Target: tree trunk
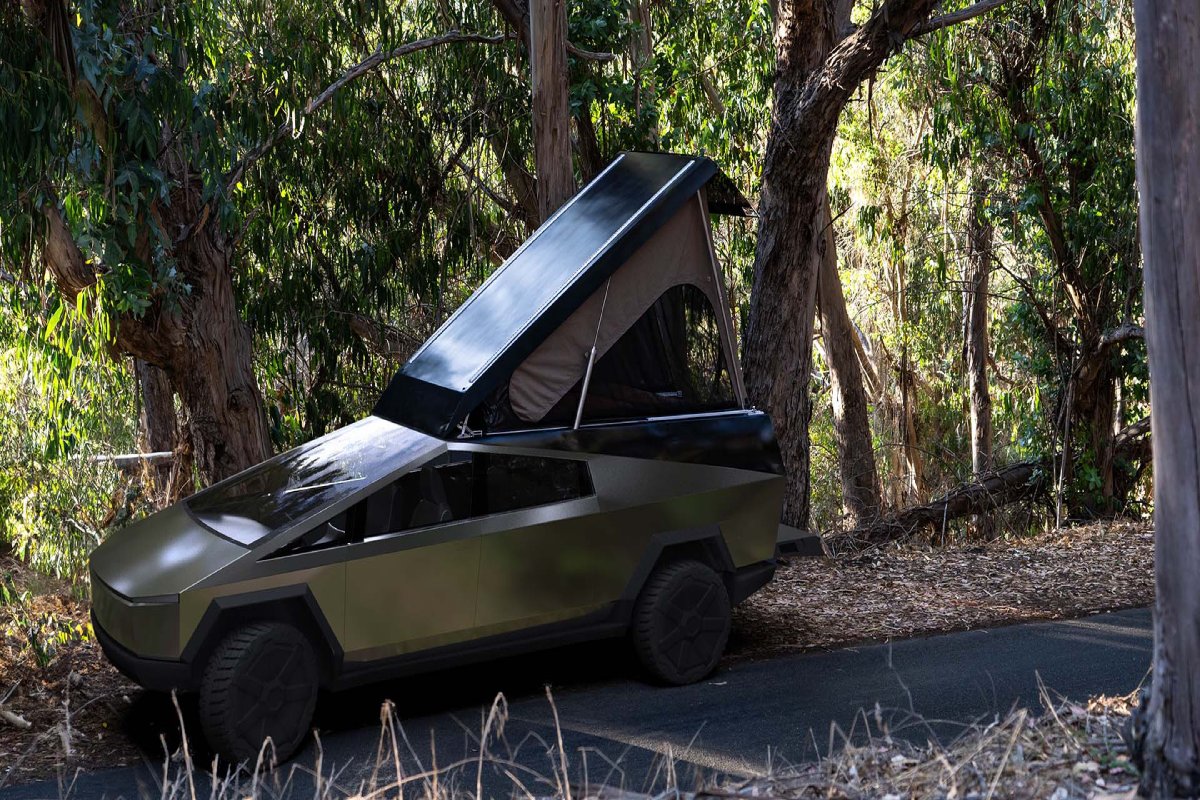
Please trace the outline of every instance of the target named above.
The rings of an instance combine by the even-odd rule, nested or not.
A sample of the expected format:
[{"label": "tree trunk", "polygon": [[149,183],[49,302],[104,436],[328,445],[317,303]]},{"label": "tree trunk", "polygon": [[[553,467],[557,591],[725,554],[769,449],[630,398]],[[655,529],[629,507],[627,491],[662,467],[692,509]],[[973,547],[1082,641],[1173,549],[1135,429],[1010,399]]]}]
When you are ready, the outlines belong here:
[{"label": "tree trunk", "polygon": [[1071,379],[1075,384],[1071,391],[1071,437],[1083,453],[1092,455],[1096,472],[1096,485],[1079,484],[1079,475],[1074,475],[1076,488],[1070,499],[1071,515],[1078,518],[1090,518],[1111,513],[1115,510],[1113,472],[1113,433],[1116,417],[1116,374],[1110,349],[1101,345],[1097,334],[1085,340],[1081,350],[1085,353]]},{"label": "tree trunk", "polygon": [[937,0],[888,0],[841,42],[838,33],[847,26],[850,2],[774,3],[776,67],[772,119],[764,156],[754,276],[744,350],[747,389],[752,403],[768,412],[775,426],[788,479],[784,502],[784,522],[806,528],[809,514],[808,424],[811,411],[809,388],[817,277],[826,247],[823,233],[829,159],[840,113],[854,91],[926,19]]},{"label": "tree trunk", "polygon": [[908,354],[908,346],[906,342],[902,346],[899,370],[899,377],[901,401],[901,416],[904,463],[908,479],[907,490],[910,502],[922,503],[926,496],[924,477],[924,465],[917,426],[916,413],[919,400],[919,396],[915,373]]},{"label": "tree trunk", "polygon": [[567,30],[567,13],[566,0],[533,0],[530,6],[530,50],[534,144],[539,214],[542,222],[575,193],[575,187],[572,163],[566,52]]},{"label": "tree trunk", "polygon": [[165,452],[175,453],[176,457],[170,460],[149,462],[143,470],[148,478],[149,495],[155,508],[163,508],[190,491],[193,467],[189,448],[180,448],[180,433],[170,379],[162,369],[135,357],[133,362],[141,403],[139,418],[141,451],[146,453]]},{"label": "tree trunk", "polygon": [[602,171],[605,165],[605,160],[600,148],[597,136],[591,116],[591,107],[589,102],[583,102],[574,118],[582,182],[586,184]]},{"label": "tree trunk", "polygon": [[809,473],[808,428],[810,412],[811,345],[817,278],[827,244],[822,234],[828,165],[840,108],[799,109],[804,83],[818,71],[834,44],[833,20],[822,2],[806,7],[788,3],[777,7],[775,39],[777,70],[773,93],[775,110],[765,150],[754,273],[745,341],[744,367],[748,394],[752,402],[769,413],[774,425],[787,475],[783,521],[798,528],[807,528],[809,514]]},{"label": "tree trunk", "polygon": [[528,170],[526,161],[522,154],[518,152],[515,144],[507,140],[497,131],[492,131],[485,135],[489,145],[500,166],[501,171],[517,205],[521,218],[530,234],[539,226],[538,198],[538,181]]},{"label": "tree trunk", "polygon": [[[631,24],[629,54],[634,74],[635,109],[640,118],[646,105],[656,105],[656,90],[653,66],[653,31],[650,4],[650,0],[629,0],[628,17]],[[649,130],[651,143],[656,146],[659,138],[657,123]]]},{"label": "tree trunk", "polygon": [[[984,202],[985,184],[977,179],[972,184],[968,224],[968,255],[964,280],[964,359],[970,408],[970,432],[972,463],[972,474],[976,478],[992,469],[993,455],[992,407],[988,382],[987,363],[989,350],[988,335],[988,300],[989,282],[992,265],[992,225],[985,215]],[[992,539],[995,532],[994,520],[985,513],[973,517],[972,524],[976,537]]]},{"label": "tree trunk", "polygon": [[1200,226],[1200,81],[1200,7],[1192,0],[1135,0],[1137,71],[1137,171],[1141,210],[1140,232],[1145,265],[1145,319],[1151,377],[1152,445],[1154,458],[1156,610],[1154,618],[1154,660],[1141,749],[1143,794],[1158,798],[1200,795],[1200,592],[1196,591],[1195,575],[1200,574],[1200,372]]},{"label": "tree trunk", "polygon": [[[179,270],[192,289],[171,307],[159,299],[140,317],[124,316],[114,321],[116,350],[160,368],[181,401],[192,454],[202,485],[218,481],[269,458],[271,449],[261,398],[253,371],[250,334],[238,315],[225,234],[214,224],[206,227],[198,176],[192,174],[173,195],[171,204],[158,210],[165,230],[181,230],[185,221],[203,220],[176,244],[174,255]],[[46,207],[49,222],[43,256],[61,291],[72,300],[81,287],[76,269],[85,262],[58,208]]]},{"label": "tree trunk", "polygon": [[881,509],[880,483],[874,457],[867,402],[856,344],[857,336],[847,311],[837,264],[836,243],[827,206],[825,213],[825,249],[818,280],[818,304],[831,378],[831,390],[835,437],[837,442],[844,509],[851,527],[863,527],[878,517]]},{"label": "tree trunk", "polygon": [[214,231],[211,236],[197,235],[178,247],[176,253],[182,271],[188,275],[193,288],[192,301],[182,309],[187,321],[172,351],[160,366],[165,369],[184,406],[194,461],[204,482],[211,483],[229,476],[270,457],[272,450],[262,401],[254,373],[250,332],[240,318],[233,289],[230,256],[223,234]]},{"label": "tree trunk", "polygon": [[[760,217],[753,289],[750,304],[744,356],[747,390],[752,403],[768,412],[775,428],[788,478],[782,521],[799,528],[807,528],[809,513],[809,473],[808,428],[810,413],[811,343],[817,276],[826,245],[819,233],[821,208],[825,200],[824,180],[828,163],[829,145],[817,153],[819,162],[811,170],[794,163],[811,158],[812,150],[780,144],[768,146],[759,211]],[[773,135],[774,142],[784,137]],[[787,154],[772,152],[787,149]]]}]

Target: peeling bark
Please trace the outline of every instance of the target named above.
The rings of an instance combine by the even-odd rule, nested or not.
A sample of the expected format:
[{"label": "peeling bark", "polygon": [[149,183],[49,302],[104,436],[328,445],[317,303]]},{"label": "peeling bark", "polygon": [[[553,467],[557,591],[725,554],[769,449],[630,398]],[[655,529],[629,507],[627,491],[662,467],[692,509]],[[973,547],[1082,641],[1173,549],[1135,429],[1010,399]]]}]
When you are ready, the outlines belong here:
[{"label": "peeling bark", "polygon": [[567,15],[566,0],[533,0],[530,7],[530,51],[533,127],[539,218],[544,221],[576,192],[572,162],[566,52],[567,34]]},{"label": "peeling bark", "polygon": [[1200,566],[1200,316],[1200,193],[1200,81],[1200,7],[1192,0],[1135,0],[1137,71],[1137,172],[1140,201],[1140,234],[1145,263],[1144,301],[1151,382],[1151,422],[1153,430],[1156,605],[1154,619],[1154,651],[1152,686],[1141,721],[1136,750],[1141,762],[1141,793],[1154,798],[1195,797],[1200,794],[1200,593],[1195,588]]}]

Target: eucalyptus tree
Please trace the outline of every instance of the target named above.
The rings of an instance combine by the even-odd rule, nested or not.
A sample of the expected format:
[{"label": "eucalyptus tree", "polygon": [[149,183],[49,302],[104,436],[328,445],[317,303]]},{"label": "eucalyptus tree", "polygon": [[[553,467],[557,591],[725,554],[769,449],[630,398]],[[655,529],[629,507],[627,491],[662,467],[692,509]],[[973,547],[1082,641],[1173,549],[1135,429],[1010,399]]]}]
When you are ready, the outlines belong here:
[{"label": "eucalyptus tree", "polygon": [[[0,109],[6,140],[0,159],[3,252],[7,271],[28,284],[41,281],[38,256],[65,304],[99,321],[97,340],[160,371],[183,409],[190,449],[203,481],[218,479],[264,458],[271,450],[268,421],[255,370],[252,332],[275,334],[275,344],[297,346],[296,311],[308,308],[313,276],[323,276],[339,302],[322,312],[346,312],[349,322],[327,327],[346,330],[363,309],[395,307],[397,283],[362,279],[406,268],[413,283],[437,283],[440,269],[463,259],[463,231],[476,221],[472,213],[440,214],[455,202],[436,190],[447,167],[428,130],[470,117],[463,104],[409,105],[430,98],[429,85],[473,99],[462,84],[478,84],[479,72],[445,69],[452,60],[425,62],[425,76],[383,69],[396,59],[433,48],[505,46],[506,36],[451,32],[427,36],[442,21],[430,12],[405,14],[386,4],[358,4],[350,8],[290,8],[285,15],[265,2],[143,5],[85,1],[68,10],[61,0],[4,7],[0,39],[6,56],[0,70],[5,86]],[[297,166],[298,146],[323,137],[343,149],[319,166],[338,168],[333,175]],[[321,346],[321,326],[303,332],[302,350]],[[400,158],[406,169],[385,170],[386,183],[368,169]],[[408,125],[407,137],[383,127],[399,118]],[[330,123],[327,106],[354,127]],[[364,75],[378,81],[362,92]],[[491,15],[476,21],[496,27]]]},{"label": "eucalyptus tree", "polygon": [[1041,434],[1043,451],[1063,453],[1057,477],[1066,490],[1069,513],[1083,517],[1119,510],[1130,486],[1116,457],[1116,432],[1134,420],[1121,419],[1118,397],[1135,391],[1144,370],[1140,325],[1141,254],[1138,247],[1133,152],[1133,85],[1130,3],[1018,0],[958,38],[934,40],[916,79],[934,116],[925,151],[931,163],[946,172],[974,171],[990,186],[988,213],[1007,244],[1026,256],[1008,269],[1022,296],[1015,319],[1035,345],[1034,367],[1052,402],[1050,423]]},{"label": "eucalyptus tree", "polygon": [[983,0],[963,10],[931,18],[938,4],[935,0],[886,0],[876,6],[859,26],[851,23],[853,4],[850,0],[824,0],[808,3],[779,1],[775,6],[776,69],[771,126],[764,154],[753,292],[745,342],[746,385],[752,400],[770,413],[779,435],[782,455],[789,477],[785,500],[785,521],[802,526],[807,523],[809,488],[808,425],[810,413],[809,381],[817,278],[827,245],[824,234],[830,154],[841,112],[859,85],[870,78],[909,39],[977,16],[1001,4],[1002,0]]},{"label": "eucalyptus tree", "polygon": [[[969,409],[971,459],[973,478],[978,479],[993,468],[993,429],[992,406],[988,372],[989,346],[989,289],[993,264],[994,228],[987,214],[986,184],[973,176],[970,185],[967,213],[967,255],[963,278],[963,353]],[[989,517],[980,515],[974,521],[976,532],[983,538],[992,538],[995,530],[994,521]]]},{"label": "eucalyptus tree", "polygon": [[1154,657],[1149,701],[1143,717],[1135,722],[1137,756],[1141,766],[1141,794],[1155,799],[1200,796],[1200,598],[1194,579],[1200,567],[1200,398],[1200,320],[1195,311],[1200,302],[1200,199],[1195,188],[1200,180],[1200,86],[1194,78],[1200,68],[1200,17],[1194,4],[1183,0],[1136,0],[1137,72],[1137,177],[1141,200],[1141,238],[1146,264],[1145,294],[1147,339],[1151,368],[1155,500],[1156,602],[1154,621]]},{"label": "eucalyptus tree", "polygon": [[829,370],[834,432],[838,450],[838,466],[844,508],[851,528],[860,528],[873,522],[882,513],[882,494],[873,445],[858,335],[848,312],[838,268],[838,259],[832,219],[827,211],[825,251],[818,276],[818,307]]}]

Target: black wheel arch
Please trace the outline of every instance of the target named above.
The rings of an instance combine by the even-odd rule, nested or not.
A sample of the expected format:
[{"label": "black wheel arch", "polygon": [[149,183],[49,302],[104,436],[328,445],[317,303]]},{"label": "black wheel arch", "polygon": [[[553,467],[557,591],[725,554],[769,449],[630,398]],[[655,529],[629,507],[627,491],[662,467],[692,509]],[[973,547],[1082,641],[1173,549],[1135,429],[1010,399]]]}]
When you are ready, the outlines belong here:
[{"label": "black wheel arch", "polygon": [[726,589],[731,591],[736,568],[719,526],[713,524],[657,534],[651,538],[621,597],[621,604],[626,610],[626,618],[639,594],[654,570],[662,564],[685,559],[697,560],[714,570],[726,584]]},{"label": "black wheel arch", "polygon": [[214,598],[210,603],[182,653],[182,660],[191,664],[194,681],[198,684],[208,658],[224,638],[239,627],[256,622],[278,622],[293,626],[308,639],[317,658],[321,687],[330,687],[340,669],[344,653],[329,622],[308,585],[296,585]]}]

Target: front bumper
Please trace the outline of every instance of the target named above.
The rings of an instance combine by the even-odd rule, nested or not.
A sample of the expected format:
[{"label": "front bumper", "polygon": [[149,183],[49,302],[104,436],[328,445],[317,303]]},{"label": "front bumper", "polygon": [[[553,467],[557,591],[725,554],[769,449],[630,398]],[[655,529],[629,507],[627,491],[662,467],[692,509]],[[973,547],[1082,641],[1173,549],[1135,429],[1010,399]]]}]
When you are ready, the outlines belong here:
[{"label": "front bumper", "polygon": [[147,689],[166,692],[173,690],[184,692],[195,690],[199,682],[192,665],[186,662],[145,657],[137,655],[114,640],[102,627],[94,611],[91,616],[93,630],[107,658],[121,672],[135,682]]}]

